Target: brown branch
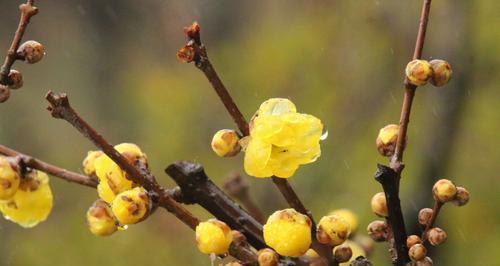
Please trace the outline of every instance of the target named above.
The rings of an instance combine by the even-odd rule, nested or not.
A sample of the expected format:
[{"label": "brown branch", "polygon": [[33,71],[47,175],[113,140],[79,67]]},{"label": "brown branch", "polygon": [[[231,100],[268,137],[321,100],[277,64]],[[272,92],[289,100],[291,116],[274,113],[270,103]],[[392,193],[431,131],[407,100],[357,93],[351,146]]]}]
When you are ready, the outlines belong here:
[{"label": "brown branch", "polygon": [[[175,195],[182,197],[177,190],[168,190],[159,185],[153,175],[141,165],[133,165],[82,118],[76,112],[70,105],[67,97],[65,93],[57,94],[49,91],[45,97],[50,104],[48,108],[54,118],[64,119],[72,125],[84,136],[90,140],[119,166],[123,170],[127,173],[127,177],[132,181],[144,187],[150,193],[157,204],[173,214],[180,220],[194,230],[200,221],[171,196]],[[231,243],[230,254],[236,258],[241,260],[248,265],[256,265],[254,260],[247,261],[252,257],[248,256],[253,252],[248,246],[241,243]]]},{"label": "brown branch", "polygon": [[422,234],[421,238],[423,242],[427,241],[427,235],[428,231],[432,228],[440,212],[440,211],[444,204],[442,202],[435,200],[434,204],[433,209],[432,215],[428,223],[426,224],[425,229]]},{"label": "brown branch", "polygon": [[51,175],[58,177],[67,181],[75,183],[94,188],[96,187],[98,183],[97,179],[89,176],[84,175],[69,171],[65,169],[55,166],[19,152],[2,145],[0,145],[0,154],[12,157],[20,157],[22,160],[24,165],[31,168],[39,170]]},{"label": "brown branch", "polygon": [[[196,22],[184,29],[187,39],[187,44],[177,52],[177,58],[183,62],[194,62],[197,68],[203,72],[216,92],[229,113],[240,130],[243,136],[249,136],[249,125],[230,95],[227,89],[222,82],[210,61],[208,57],[206,47],[201,41],[200,31],[200,27]],[[331,247],[321,244],[316,240],[315,233],[315,224],[314,219],[309,211],[305,207],[287,180],[273,176],[272,180],[286,200],[290,207],[295,209],[302,214],[308,215],[313,223],[312,234],[313,244],[313,248],[317,251],[319,255],[328,259],[330,265],[337,265],[332,256]]]},{"label": "brown branch", "polygon": [[19,23],[10,47],[8,51],[5,59],[3,64],[0,68],[0,84],[9,85],[11,82],[8,77],[12,66],[17,59],[21,59],[17,55],[17,51],[19,47],[24,34],[28,24],[29,24],[31,18],[38,13],[38,9],[34,6],[33,7],[34,1],[32,0],[28,0],[26,4],[21,4],[19,7],[21,14]]},{"label": "brown branch", "polygon": [[232,228],[241,232],[247,237],[249,241],[255,248],[260,249],[266,246],[262,237],[262,225],[243,209],[221,190],[208,178],[203,169],[202,165],[185,161],[178,161],[168,166],[165,171],[179,186],[184,197],[191,203],[196,203],[202,206],[216,217],[227,224]]},{"label": "brown branch", "polygon": [[224,183],[223,187],[229,195],[239,201],[250,214],[253,217],[261,224],[265,222],[264,216],[256,204],[252,199],[249,193],[249,184],[239,173],[235,173],[230,175]]}]

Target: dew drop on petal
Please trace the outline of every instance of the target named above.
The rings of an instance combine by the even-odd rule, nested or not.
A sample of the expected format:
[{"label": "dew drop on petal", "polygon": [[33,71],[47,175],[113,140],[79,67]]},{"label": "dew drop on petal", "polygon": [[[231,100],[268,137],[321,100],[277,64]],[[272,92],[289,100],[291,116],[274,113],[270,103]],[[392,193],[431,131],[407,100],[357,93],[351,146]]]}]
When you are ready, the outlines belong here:
[{"label": "dew drop on petal", "polygon": [[321,135],[320,140],[322,141],[327,139],[328,135],[328,130],[327,130]]}]

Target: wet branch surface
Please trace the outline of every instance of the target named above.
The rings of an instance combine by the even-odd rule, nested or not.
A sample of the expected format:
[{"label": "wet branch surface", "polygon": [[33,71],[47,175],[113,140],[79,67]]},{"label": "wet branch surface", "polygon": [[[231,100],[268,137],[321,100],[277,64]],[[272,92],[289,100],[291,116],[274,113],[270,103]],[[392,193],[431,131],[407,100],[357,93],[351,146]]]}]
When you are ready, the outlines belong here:
[{"label": "wet branch surface", "polygon": [[34,5],[34,0],[29,0],[24,4],[20,4],[19,8],[21,12],[19,24],[9,49],[8,50],[4,62],[0,68],[0,84],[8,85],[12,83],[8,76],[10,72],[12,66],[16,60],[21,59],[17,55],[17,51],[19,47],[24,34],[29,23],[31,18],[38,13],[38,9]]},{"label": "wet branch surface", "polygon": [[[416,86],[411,84],[405,76],[404,85],[404,95],[400,119],[400,126],[394,154],[390,162],[390,168],[382,165],[378,165],[378,170],[375,176],[376,180],[382,184],[386,197],[389,217],[387,219],[388,223],[391,228],[393,237],[391,241],[392,247],[391,257],[394,265],[402,266],[410,262],[408,254],[408,249],[406,243],[407,234],[399,197],[399,190],[401,175],[404,168],[403,157],[405,146],[405,140],[407,136],[407,132],[413,100],[415,95]],[[431,0],[424,0],[421,13],[419,26],[413,57],[413,59],[420,59],[422,55],[431,4]]]}]

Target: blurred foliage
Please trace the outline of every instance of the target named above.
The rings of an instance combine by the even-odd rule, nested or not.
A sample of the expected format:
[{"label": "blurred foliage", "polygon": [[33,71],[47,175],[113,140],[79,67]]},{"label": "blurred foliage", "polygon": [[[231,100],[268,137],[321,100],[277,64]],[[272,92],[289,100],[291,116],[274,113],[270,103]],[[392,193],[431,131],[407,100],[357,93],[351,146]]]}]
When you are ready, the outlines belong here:
[{"label": "blurred foliage", "polygon": [[[376,164],[385,162],[376,151],[374,141],[379,128],[398,121],[401,102],[403,69],[412,54],[421,1],[378,0],[364,1],[203,1],[199,0],[177,1],[81,1],[36,1],[41,11],[28,28],[27,39],[34,39],[46,44],[47,55],[41,63],[29,67],[20,62],[14,66],[25,74],[24,88],[14,92],[10,100],[0,106],[0,138],[2,144],[76,171],[81,171],[80,163],[87,151],[95,148],[66,123],[52,119],[46,110],[44,95],[48,89],[67,92],[75,108],[113,143],[135,142],[148,154],[153,171],[163,185],[174,185],[163,172],[167,164],[182,158],[203,163],[208,174],[219,185],[230,171],[242,171],[242,156],[222,160],[210,150],[210,139],[217,129],[235,127],[203,75],[193,66],[180,64],[175,58],[175,51],[185,43],[181,28],[195,20],[202,25],[202,35],[212,61],[245,115],[250,117],[262,101],[272,97],[289,97],[301,112],[310,113],[322,119],[330,135],[322,145],[322,156],[316,163],[302,167],[291,180],[298,193],[317,218],[335,208],[350,208],[359,214],[361,231],[375,216],[369,211],[369,199],[382,188],[372,179]],[[452,138],[451,149],[444,158],[440,178],[449,178],[470,190],[473,199],[465,208],[447,207],[436,223],[448,232],[449,240],[432,255],[436,265],[497,265],[500,257],[495,251],[500,243],[500,147],[500,112],[498,108],[500,59],[500,4],[497,0],[466,1],[442,0],[433,4],[424,57],[448,59],[458,74],[446,88],[423,87],[418,90],[409,131],[409,144],[405,158],[407,165],[402,182],[403,208],[408,211],[425,207],[428,203],[414,199],[431,197],[430,187],[423,190],[418,187],[422,163],[432,149],[428,140],[433,137],[435,126],[450,103],[444,95],[462,86],[459,121],[452,136],[439,136],[443,139]],[[96,192],[52,178],[56,206],[49,220],[29,231],[5,221],[0,221],[0,265],[209,265],[209,259],[197,251],[194,241],[194,233],[166,212],[158,212],[145,222],[107,238],[96,238],[87,231],[84,213],[97,196]],[[268,180],[250,179],[251,192],[266,214],[286,205]],[[17,1],[2,1],[0,9],[0,49],[6,51],[18,21]],[[385,244],[379,244],[373,257],[374,265],[387,265],[388,259]],[[198,207],[188,207],[203,218],[211,217]]]}]

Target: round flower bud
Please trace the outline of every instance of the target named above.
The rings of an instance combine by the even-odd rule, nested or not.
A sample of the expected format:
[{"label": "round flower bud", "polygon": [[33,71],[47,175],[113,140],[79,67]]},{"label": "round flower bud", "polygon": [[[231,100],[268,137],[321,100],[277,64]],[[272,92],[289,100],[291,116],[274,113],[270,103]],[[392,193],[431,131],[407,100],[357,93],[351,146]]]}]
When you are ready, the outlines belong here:
[{"label": "round flower bud", "polygon": [[380,130],[376,140],[376,143],[377,149],[382,156],[390,157],[394,154],[399,130],[399,125],[393,124],[389,124],[384,127]]},{"label": "round flower bud", "polygon": [[291,208],[274,212],[268,219],[266,223],[263,227],[263,234],[265,242],[268,246],[272,248],[279,254],[283,256],[297,257],[303,255],[309,248],[311,244],[311,225],[312,223],[309,217],[298,212]]},{"label": "round flower bud", "polygon": [[120,224],[123,225],[135,224],[141,221],[146,217],[150,210],[152,204],[150,199],[146,191],[141,187],[137,187],[130,190],[125,191],[121,193],[116,196],[112,203],[112,211],[114,215],[117,219]]},{"label": "round flower bud", "polygon": [[[366,253],[364,249],[360,245],[355,242],[350,240],[346,240],[341,246],[347,246],[350,248],[352,253],[351,258],[344,262],[342,262],[338,265],[341,266],[348,266],[360,256],[366,257]],[[335,257],[337,257],[335,251],[336,251],[334,248],[334,253]]]},{"label": "round flower bud", "polygon": [[343,245],[338,246],[333,249],[335,260],[340,263],[342,263],[346,262],[350,260],[353,254],[352,250],[350,246],[346,244],[341,244]]},{"label": "round flower bud", "polygon": [[468,203],[470,196],[468,190],[462,187],[457,187],[457,193],[455,199],[451,202],[454,204],[458,206],[462,206]]},{"label": "round flower bud", "polygon": [[102,151],[89,151],[87,154],[87,155],[83,161],[82,165],[83,167],[83,171],[86,175],[91,176],[96,174],[96,171],[94,163],[96,159],[100,156],[104,154]]},{"label": "round flower bud", "polygon": [[433,262],[431,258],[430,257],[426,257],[422,260],[420,260],[415,262],[415,266],[432,266],[433,264]]},{"label": "round flower bud", "polygon": [[416,244],[421,244],[423,243],[420,237],[416,235],[411,235],[407,237],[407,247],[410,248]]},{"label": "round flower bud", "polygon": [[388,226],[386,222],[385,221],[375,220],[368,225],[367,230],[368,234],[374,241],[379,242],[386,241],[388,236]]},{"label": "round flower bud", "polygon": [[352,211],[348,209],[338,209],[329,213],[329,215],[336,215],[341,217],[350,225],[351,233],[353,233],[357,230],[358,226],[358,218],[356,214]]},{"label": "round flower bud", "polygon": [[433,69],[428,61],[424,60],[415,59],[407,64],[405,72],[407,78],[410,83],[416,86],[422,86],[426,84],[428,80],[432,77],[433,73]]},{"label": "round flower bud", "polygon": [[117,223],[114,217],[110,207],[106,202],[101,199],[97,199],[88,210],[86,215],[88,227],[92,234],[99,236],[107,236],[112,234],[117,231]]},{"label": "round flower bud", "polygon": [[424,208],[420,210],[418,216],[418,220],[419,224],[423,225],[427,225],[430,221],[433,215],[433,210],[430,208]]},{"label": "round flower bud", "polygon": [[440,179],[434,184],[433,189],[433,193],[434,199],[442,203],[444,203],[450,201],[454,199],[457,193],[457,189],[455,185],[449,180],[445,179]]},{"label": "round flower bud", "polygon": [[410,247],[408,253],[410,258],[414,261],[418,261],[424,259],[427,253],[427,250],[424,245],[420,244],[416,244]]},{"label": "round flower bud", "polygon": [[23,85],[23,78],[22,73],[17,70],[11,69],[8,76],[10,83],[8,86],[10,89],[18,89],[22,87]]},{"label": "round flower bud", "polygon": [[447,233],[443,230],[440,228],[436,227],[431,229],[427,232],[426,236],[429,241],[430,244],[434,246],[440,245],[442,243],[447,239]]},{"label": "round flower bud", "polygon": [[205,254],[212,254],[221,255],[227,253],[230,245],[233,239],[233,236],[230,228],[223,222],[216,219],[211,219],[205,222],[201,222],[195,229],[197,246],[200,251]]},{"label": "round flower bud", "polygon": [[17,52],[20,57],[24,59],[27,63],[32,64],[39,62],[43,57],[45,54],[45,48],[43,45],[38,42],[31,40],[23,43],[19,48]]},{"label": "round flower bud", "polygon": [[211,144],[212,149],[218,156],[223,157],[231,157],[236,155],[240,152],[241,148],[239,141],[239,137],[236,131],[228,129],[222,129],[217,132],[213,137]]},{"label": "round flower bud", "polygon": [[329,215],[321,218],[317,226],[316,237],[319,243],[335,246],[342,244],[347,239],[350,234],[350,225],[345,219],[338,215]]},{"label": "round flower bud", "polygon": [[53,196],[49,184],[49,177],[43,172],[34,170],[25,174],[20,183],[17,191],[12,198],[4,201],[0,201],[0,210],[6,219],[10,220],[26,228],[33,227],[47,218],[53,206]]},{"label": "round flower bud", "polygon": [[435,86],[439,87],[443,86],[447,84],[451,78],[453,72],[450,64],[447,62],[443,60],[436,59],[429,62],[433,70],[433,74],[431,79],[430,80],[431,84]]},{"label": "round flower bud", "polygon": [[386,217],[388,216],[388,212],[385,194],[384,192],[379,192],[374,195],[371,200],[371,207],[373,212],[377,215],[381,217]]},{"label": "round flower bud", "polygon": [[279,261],[279,255],[273,250],[269,248],[265,248],[258,251],[258,262],[259,266],[277,266]]},{"label": "round flower bud", "polygon": [[0,103],[7,101],[10,96],[10,90],[7,86],[0,84]]},{"label": "round flower bud", "polygon": [[11,163],[9,162],[8,158],[4,157],[5,156],[0,156],[0,200],[5,200],[9,199],[13,197],[17,191],[20,184],[21,177],[18,171],[12,167]]}]

